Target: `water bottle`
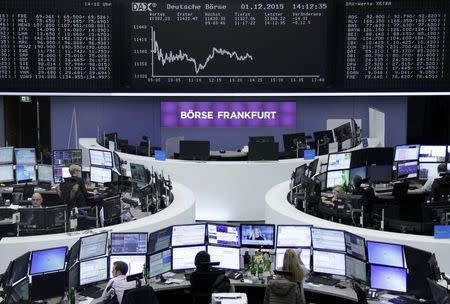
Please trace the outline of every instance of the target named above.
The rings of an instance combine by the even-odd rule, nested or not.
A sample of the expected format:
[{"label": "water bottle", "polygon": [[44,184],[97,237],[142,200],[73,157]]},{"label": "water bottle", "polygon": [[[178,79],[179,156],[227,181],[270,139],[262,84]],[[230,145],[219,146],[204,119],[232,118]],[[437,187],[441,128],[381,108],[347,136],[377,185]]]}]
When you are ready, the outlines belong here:
[{"label": "water bottle", "polygon": [[70,221],[70,231],[76,231],[77,229],[77,219],[76,214],[77,210],[76,209],[78,208],[75,208],[71,210]]}]

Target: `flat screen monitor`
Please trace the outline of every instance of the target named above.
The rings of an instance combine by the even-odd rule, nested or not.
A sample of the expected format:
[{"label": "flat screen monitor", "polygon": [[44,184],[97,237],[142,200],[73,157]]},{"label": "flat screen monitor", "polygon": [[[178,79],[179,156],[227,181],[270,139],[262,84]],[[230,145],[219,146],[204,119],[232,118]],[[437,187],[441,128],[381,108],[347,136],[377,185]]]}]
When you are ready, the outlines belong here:
[{"label": "flat screen monitor", "polygon": [[372,264],[376,264],[381,265],[397,267],[404,267],[404,259],[403,246],[398,244],[383,243],[381,242],[367,241],[367,246],[368,262]]},{"label": "flat screen monitor", "polygon": [[108,232],[103,232],[105,233],[100,233],[80,238],[80,242],[79,259],[80,261],[104,255],[106,254],[107,244]]},{"label": "flat screen monitor", "polygon": [[67,258],[67,269],[69,269],[77,262],[79,257],[80,243],[81,242],[80,239],[70,248]]},{"label": "flat screen monitor", "polygon": [[148,237],[148,233],[144,232],[136,233],[131,232],[129,233],[111,233],[111,255],[125,255],[136,254],[141,255],[139,254],[145,255],[147,252]]},{"label": "flat screen monitor", "polygon": [[277,270],[281,270],[283,266],[284,258],[284,257],[286,250],[291,249],[295,250],[300,253],[300,257],[301,261],[308,270],[312,269],[311,268],[311,249],[309,248],[277,248],[276,251],[276,257],[275,266]]},{"label": "flat screen monitor", "polygon": [[370,287],[376,289],[392,291],[399,292],[407,292],[407,269],[403,268],[391,267],[376,265],[370,265]]},{"label": "flat screen monitor", "polygon": [[327,174],[327,180],[326,185],[327,188],[331,189],[337,186],[346,187],[350,184],[350,170],[339,170],[337,171],[328,171]]},{"label": "flat screen monitor", "polygon": [[251,136],[253,137],[249,137],[249,144],[252,143],[274,143],[275,141],[274,136]]},{"label": "flat screen monitor", "polygon": [[110,197],[103,199],[103,212],[104,220],[110,220],[114,219],[121,218],[122,212],[122,205],[121,200],[119,195],[111,197]]},{"label": "flat screen monitor", "polygon": [[180,152],[179,157],[180,159],[189,160],[201,160],[205,161],[209,159],[210,153],[210,142],[208,141],[188,141],[182,140],[184,141],[180,141],[180,148],[179,146]]},{"label": "flat screen monitor", "polygon": [[345,252],[346,251],[344,231],[340,230],[328,229],[320,228],[316,228],[312,227],[311,230],[312,244],[314,249],[332,250],[337,251]]},{"label": "flat screen monitor", "polygon": [[144,255],[113,255],[115,256],[110,256],[110,262],[109,267],[110,273],[110,277],[113,277],[113,274],[112,274],[114,262],[121,261],[128,265],[128,271],[126,274],[127,276],[142,273],[144,267],[146,263],[146,256]]},{"label": "flat screen monitor", "polygon": [[79,274],[79,286],[81,286],[98,282],[104,281],[108,279],[108,257],[107,256],[89,260],[85,261],[81,261],[79,264],[80,269]]},{"label": "flat screen monitor", "polygon": [[328,171],[339,170],[348,169],[350,168],[351,158],[352,153],[350,152],[346,152],[344,153],[337,153],[329,154],[328,161]]},{"label": "flat screen monitor", "polygon": [[177,270],[194,269],[195,267],[194,261],[196,256],[198,252],[202,251],[206,251],[206,246],[196,246],[182,247],[172,248],[172,269]]},{"label": "flat screen monitor", "polygon": [[207,251],[210,255],[211,262],[220,262],[220,265],[212,267],[219,268],[235,270],[240,270],[240,249],[233,247],[217,246],[213,246],[209,245],[207,248]]},{"label": "flat screen monitor", "polygon": [[294,176],[294,183],[293,185],[294,187],[300,184],[302,180],[302,177],[304,177],[307,169],[307,165],[306,164],[302,164],[304,165],[299,166],[295,169]]},{"label": "flat screen monitor", "polygon": [[420,163],[419,166],[419,179],[424,180],[426,180],[430,178],[438,178],[439,176],[438,168],[439,164],[440,163]]},{"label": "flat screen monitor", "polygon": [[171,238],[172,246],[180,246],[203,245],[205,242],[205,236],[206,224],[194,224],[192,225],[176,225],[172,227],[172,236]]},{"label": "flat screen monitor", "polygon": [[220,245],[227,246],[240,247],[240,226],[234,226],[214,224],[207,224],[207,228],[208,244]]},{"label": "flat screen monitor", "polygon": [[20,216],[20,224],[21,230],[41,230],[46,228],[45,219],[46,208],[21,208],[19,209],[18,209]]},{"label": "flat screen monitor", "polygon": [[308,176],[311,178],[316,175],[319,161],[319,159],[315,159],[310,163],[308,165],[308,172],[309,172]]},{"label": "flat screen monitor", "polygon": [[167,249],[171,246],[172,227],[168,227],[151,233],[149,237],[148,251],[149,255],[155,252]]},{"label": "flat screen monitor", "polygon": [[313,134],[315,142],[321,144],[325,144],[334,143],[333,131],[331,130],[324,130],[326,131],[322,131],[314,132]]},{"label": "flat screen monitor", "polygon": [[296,247],[311,247],[311,226],[299,226],[277,225],[277,247],[289,247],[287,248]]},{"label": "flat screen monitor", "polygon": [[354,168],[350,169],[350,175],[349,180],[351,184],[353,182],[353,178],[357,175],[364,179],[367,177],[367,168],[365,167],[357,167],[359,168]]},{"label": "flat screen monitor", "polygon": [[68,270],[68,287],[69,289],[73,288],[77,288],[79,283],[79,264],[77,264]]},{"label": "flat screen monitor", "polygon": [[273,248],[275,239],[275,225],[253,225],[241,224],[241,247],[256,247]]},{"label": "flat screen monitor", "polygon": [[348,254],[357,258],[364,261],[366,260],[366,256],[365,239],[361,237],[351,233],[347,232],[345,232],[345,240],[346,250],[347,254]]},{"label": "flat screen monitor", "polygon": [[57,247],[59,248],[54,248],[35,251],[32,252],[31,256],[30,269],[29,274],[34,275],[43,273],[61,271],[65,269],[65,264],[67,251],[68,247]]},{"label": "flat screen monitor", "polygon": [[42,164],[38,165],[38,178],[39,182],[44,182],[53,183],[53,167],[50,165],[40,165]]},{"label": "flat screen monitor", "polygon": [[418,163],[417,161],[413,161],[411,162],[398,162],[397,165],[397,177],[416,178],[417,178],[418,174],[417,175],[418,169]]},{"label": "flat screen monitor", "polygon": [[359,280],[365,283],[367,282],[366,264],[365,262],[348,255],[347,254],[345,258],[346,260],[346,275],[348,278],[355,279]]},{"label": "flat screen monitor", "polygon": [[419,158],[419,162],[438,162],[442,163],[446,161],[446,146],[435,146],[421,145],[420,147]]},{"label": "flat screen monitor", "polygon": [[367,166],[371,166],[376,165],[376,166],[387,165],[392,165],[394,161],[394,148],[390,147],[386,147],[382,148],[379,147],[375,148],[369,148],[364,150],[367,150]]},{"label": "flat screen monitor", "polygon": [[11,286],[22,279],[27,276],[28,272],[29,262],[30,256],[30,252],[28,252],[13,260],[9,280],[9,284],[7,285]]},{"label": "flat screen monitor", "polygon": [[326,274],[337,275],[345,276],[346,272],[345,266],[345,253],[340,253],[328,251],[322,251],[313,249],[313,254],[313,267],[312,265],[313,272]]},{"label": "flat screen monitor", "polygon": [[29,165],[36,165],[36,153],[35,148],[15,148],[14,151],[15,154],[16,164]]},{"label": "flat screen monitor", "polygon": [[64,178],[68,178],[72,176],[71,175],[69,171],[69,167],[53,167],[53,173],[54,183],[57,184],[58,184],[64,181]]},{"label": "flat screen monitor", "polygon": [[14,182],[14,176],[13,165],[11,164],[2,164],[4,165],[0,165],[0,182]]},{"label": "flat screen monitor", "polygon": [[45,208],[46,226],[47,229],[55,229],[57,228],[64,229],[66,225],[66,219],[67,205],[59,205],[57,206],[53,206]]},{"label": "flat screen monitor", "polygon": [[102,183],[102,184],[111,182],[112,178],[112,172],[110,168],[94,167],[90,166],[90,178],[92,182]]},{"label": "flat screen monitor", "polygon": [[0,147],[0,164],[11,164],[14,162],[13,157],[14,147]]},{"label": "flat screen monitor", "polygon": [[257,142],[251,142],[249,146],[248,159],[250,161],[265,161],[278,160],[279,148],[279,144],[276,142],[265,142],[261,143]]},{"label": "flat screen monitor", "polygon": [[352,127],[350,122],[349,122],[335,128],[334,129],[334,134],[337,142],[343,142],[349,139],[352,139],[353,137]]},{"label": "flat screen monitor", "polygon": [[8,304],[13,303],[30,303],[30,287],[28,278],[24,278],[24,279],[11,288],[11,289],[4,303]]},{"label": "flat screen monitor", "polygon": [[112,153],[111,151],[103,150],[99,150],[89,149],[90,160],[90,164],[91,166],[95,166],[111,168],[113,167],[113,160]]},{"label": "flat screen monitor", "polygon": [[149,277],[152,278],[163,274],[168,272],[172,270],[172,250],[168,249],[149,255]]},{"label": "flat screen monitor", "polygon": [[130,163],[131,177],[134,181],[137,181],[145,183],[147,182],[145,170],[145,166],[143,165],[138,164]]},{"label": "flat screen monitor", "polygon": [[420,145],[402,145],[400,146],[396,146],[395,148],[395,152],[394,161],[409,161],[418,160],[419,156]]},{"label": "flat screen monitor", "polygon": [[26,181],[30,180],[35,181],[36,179],[36,174],[35,165],[16,165],[16,172],[15,170],[16,175],[16,179],[17,183],[20,183],[22,181]]},{"label": "flat screen monitor", "polygon": [[78,149],[70,149],[68,150],[53,150],[53,154],[52,161],[53,166],[66,167],[70,167],[70,165],[75,164],[79,166],[82,166],[82,150]]},{"label": "flat screen monitor", "polygon": [[298,148],[303,150],[306,144],[306,140],[305,133],[295,133],[293,134],[283,134],[283,138],[284,150],[286,152],[290,152],[297,151]]},{"label": "flat screen monitor", "polygon": [[324,172],[319,174],[314,177],[315,182],[320,184],[321,190],[322,191],[326,191],[327,187],[327,183],[326,185],[327,179],[327,172]]},{"label": "flat screen monitor", "polygon": [[392,165],[385,165],[383,166],[371,166],[367,167],[367,178],[370,178],[370,181],[374,183],[387,183],[391,181],[392,179]]}]

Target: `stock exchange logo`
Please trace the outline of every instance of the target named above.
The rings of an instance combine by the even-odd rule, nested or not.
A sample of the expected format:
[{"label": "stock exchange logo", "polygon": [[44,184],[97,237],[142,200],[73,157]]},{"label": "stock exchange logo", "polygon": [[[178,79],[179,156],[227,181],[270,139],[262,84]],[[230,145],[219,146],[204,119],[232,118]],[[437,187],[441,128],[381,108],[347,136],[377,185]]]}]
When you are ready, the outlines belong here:
[{"label": "stock exchange logo", "polygon": [[136,2],[132,2],[132,11],[143,12],[152,12],[152,9],[156,8],[156,3],[152,3]]}]

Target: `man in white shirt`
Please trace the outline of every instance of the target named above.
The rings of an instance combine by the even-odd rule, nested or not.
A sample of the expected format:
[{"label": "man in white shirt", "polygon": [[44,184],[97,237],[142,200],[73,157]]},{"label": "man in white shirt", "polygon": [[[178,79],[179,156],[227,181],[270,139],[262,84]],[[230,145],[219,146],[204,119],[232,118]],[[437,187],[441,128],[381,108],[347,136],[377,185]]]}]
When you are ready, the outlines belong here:
[{"label": "man in white shirt", "polygon": [[119,303],[122,303],[123,296],[125,290],[131,289],[136,287],[135,281],[127,282],[126,277],[128,270],[128,265],[122,261],[117,261],[113,263],[113,269],[112,271],[113,277],[108,283],[102,295],[102,300],[106,301],[115,294],[116,294]]},{"label": "man in white shirt", "polygon": [[435,179],[440,178],[442,174],[445,174],[447,170],[446,164],[444,163],[440,163],[437,168],[438,174],[437,176],[430,174],[430,176],[427,180],[425,184],[423,186],[421,190],[423,191],[421,192],[430,192]]}]

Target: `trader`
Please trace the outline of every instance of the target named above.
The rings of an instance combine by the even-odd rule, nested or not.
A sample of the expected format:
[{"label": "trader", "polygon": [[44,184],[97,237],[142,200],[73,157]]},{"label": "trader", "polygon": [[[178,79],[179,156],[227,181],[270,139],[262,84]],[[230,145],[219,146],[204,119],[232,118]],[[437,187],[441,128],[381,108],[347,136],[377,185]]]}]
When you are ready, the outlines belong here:
[{"label": "trader", "polygon": [[31,199],[32,203],[32,207],[35,208],[42,208],[43,200],[43,198],[41,194],[37,192],[34,192]]},{"label": "trader", "polygon": [[111,299],[116,296],[118,303],[122,303],[122,300],[125,290],[132,289],[136,287],[136,283],[133,281],[127,282],[126,275],[128,271],[128,266],[125,262],[121,261],[117,261],[113,263],[112,275],[114,275],[107,284],[102,294],[102,300],[105,301]]}]

